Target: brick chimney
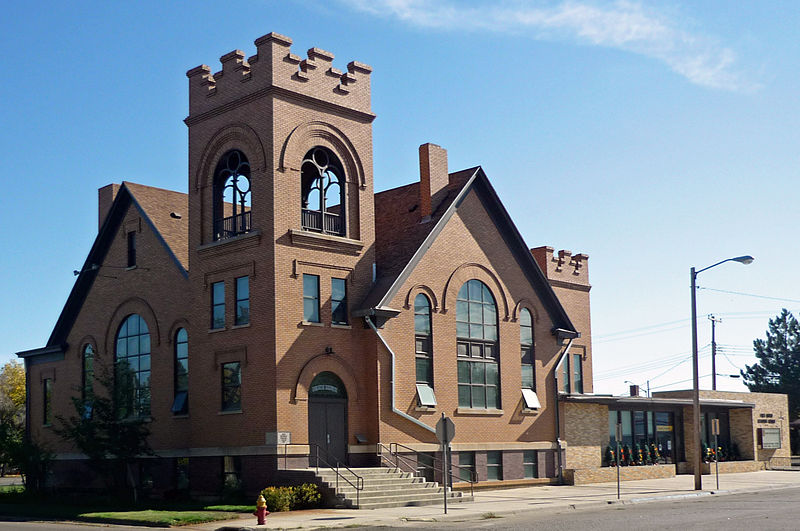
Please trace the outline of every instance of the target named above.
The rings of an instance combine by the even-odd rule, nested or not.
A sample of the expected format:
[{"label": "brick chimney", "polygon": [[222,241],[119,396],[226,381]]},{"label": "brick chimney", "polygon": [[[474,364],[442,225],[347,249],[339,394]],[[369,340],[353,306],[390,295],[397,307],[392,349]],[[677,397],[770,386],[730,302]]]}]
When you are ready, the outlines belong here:
[{"label": "brick chimney", "polygon": [[423,220],[428,219],[432,214],[445,195],[449,181],[447,157],[447,151],[436,144],[426,143],[419,147],[420,177],[419,199],[420,209],[420,215]]},{"label": "brick chimney", "polygon": [[100,188],[98,189],[98,230],[102,227],[106,217],[121,186],[121,185],[113,183]]}]

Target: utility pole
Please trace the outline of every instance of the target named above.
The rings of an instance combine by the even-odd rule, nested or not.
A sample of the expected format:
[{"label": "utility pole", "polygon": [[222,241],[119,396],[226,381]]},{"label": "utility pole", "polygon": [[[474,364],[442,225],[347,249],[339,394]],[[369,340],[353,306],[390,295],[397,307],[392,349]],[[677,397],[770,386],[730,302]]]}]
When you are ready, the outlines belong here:
[{"label": "utility pole", "polygon": [[715,324],[723,321],[719,318],[716,318],[713,314],[709,314],[707,318],[711,321],[712,327],[711,339],[712,355],[712,390],[716,390],[716,362],[715,364],[716,356],[715,327]]}]

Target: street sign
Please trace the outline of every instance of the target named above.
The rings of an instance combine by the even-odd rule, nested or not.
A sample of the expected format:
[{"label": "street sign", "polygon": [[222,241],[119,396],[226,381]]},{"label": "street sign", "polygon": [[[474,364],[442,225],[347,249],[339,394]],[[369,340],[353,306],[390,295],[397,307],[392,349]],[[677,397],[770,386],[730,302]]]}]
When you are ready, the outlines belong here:
[{"label": "street sign", "polygon": [[447,417],[443,416],[437,423],[436,428],[436,435],[439,442],[445,445],[449,444],[453,440],[455,433],[455,426],[452,420]]}]

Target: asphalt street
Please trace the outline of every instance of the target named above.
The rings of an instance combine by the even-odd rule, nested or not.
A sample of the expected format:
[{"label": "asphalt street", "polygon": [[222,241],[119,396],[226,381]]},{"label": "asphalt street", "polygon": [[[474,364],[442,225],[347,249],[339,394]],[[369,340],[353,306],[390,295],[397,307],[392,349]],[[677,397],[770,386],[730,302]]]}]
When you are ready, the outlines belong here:
[{"label": "asphalt street", "polygon": [[379,530],[417,528],[449,530],[456,529],[535,530],[584,531],[665,530],[711,530],[742,531],[793,530],[800,529],[800,487],[741,494],[658,501],[587,509],[565,509],[539,514],[533,511],[496,518],[487,512],[482,521],[437,523],[409,522],[407,526],[361,528]]}]

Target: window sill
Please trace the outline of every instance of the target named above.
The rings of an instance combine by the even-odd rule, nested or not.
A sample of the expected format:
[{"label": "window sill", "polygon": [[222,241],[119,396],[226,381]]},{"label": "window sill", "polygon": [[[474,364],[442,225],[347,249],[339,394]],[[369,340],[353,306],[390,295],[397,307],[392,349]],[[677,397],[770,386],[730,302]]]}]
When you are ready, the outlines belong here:
[{"label": "window sill", "polygon": [[131,266],[129,266],[125,268],[125,271],[131,271],[137,269],[137,266],[135,265]]},{"label": "window sill", "polygon": [[292,245],[327,251],[340,252],[345,254],[360,255],[364,246],[363,242],[340,236],[329,235],[310,231],[290,229],[289,233]]},{"label": "window sill", "polygon": [[221,411],[218,412],[218,415],[230,415],[241,414],[244,412],[240,409],[237,410]]},{"label": "window sill", "polygon": [[540,411],[537,409],[535,409],[523,408],[520,413],[523,415],[527,415],[532,416],[538,415]]},{"label": "window sill", "polygon": [[331,326],[331,328],[345,329],[352,329],[352,326],[349,324],[338,324],[332,323]]},{"label": "window sill", "polygon": [[426,413],[435,413],[438,409],[435,407],[420,406],[416,406],[414,410],[415,412]]},{"label": "window sill", "polygon": [[261,235],[261,230],[254,229],[249,232],[229,238],[222,239],[206,243],[201,245],[197,248],[198,254],[202,257],[214,255],[220,253],[225,253],[251,247],[259,244]]},{"label": "window sill", "polygon": [[183,414],[173,414],[172,417],[174,419],[187,419],[189,418],[189,414],[187,413]]},{"label": "window sill", "polygon": [[324,324],[320,322],[301,321],[301,326],[303,326],[324,327]]},{"label": "window sill", "polygon": [[455,414],[462,415],[491,416],[502,416],[505,412],[501,409],[484,409],[466,408],[458,407]]},{"label": "window sill", "polygon": [[220,328],[213,328],[208,330],[208,332],[209,334],[221,332],[227,330],[227,327],[224,327]]},{"label": "window sill", "polygon": [[250,323],[249,322],[247,323],[237,325],[233,325],[231,328],[231,330],[241,329],[244,328],[248,328],[250,327]]}]

